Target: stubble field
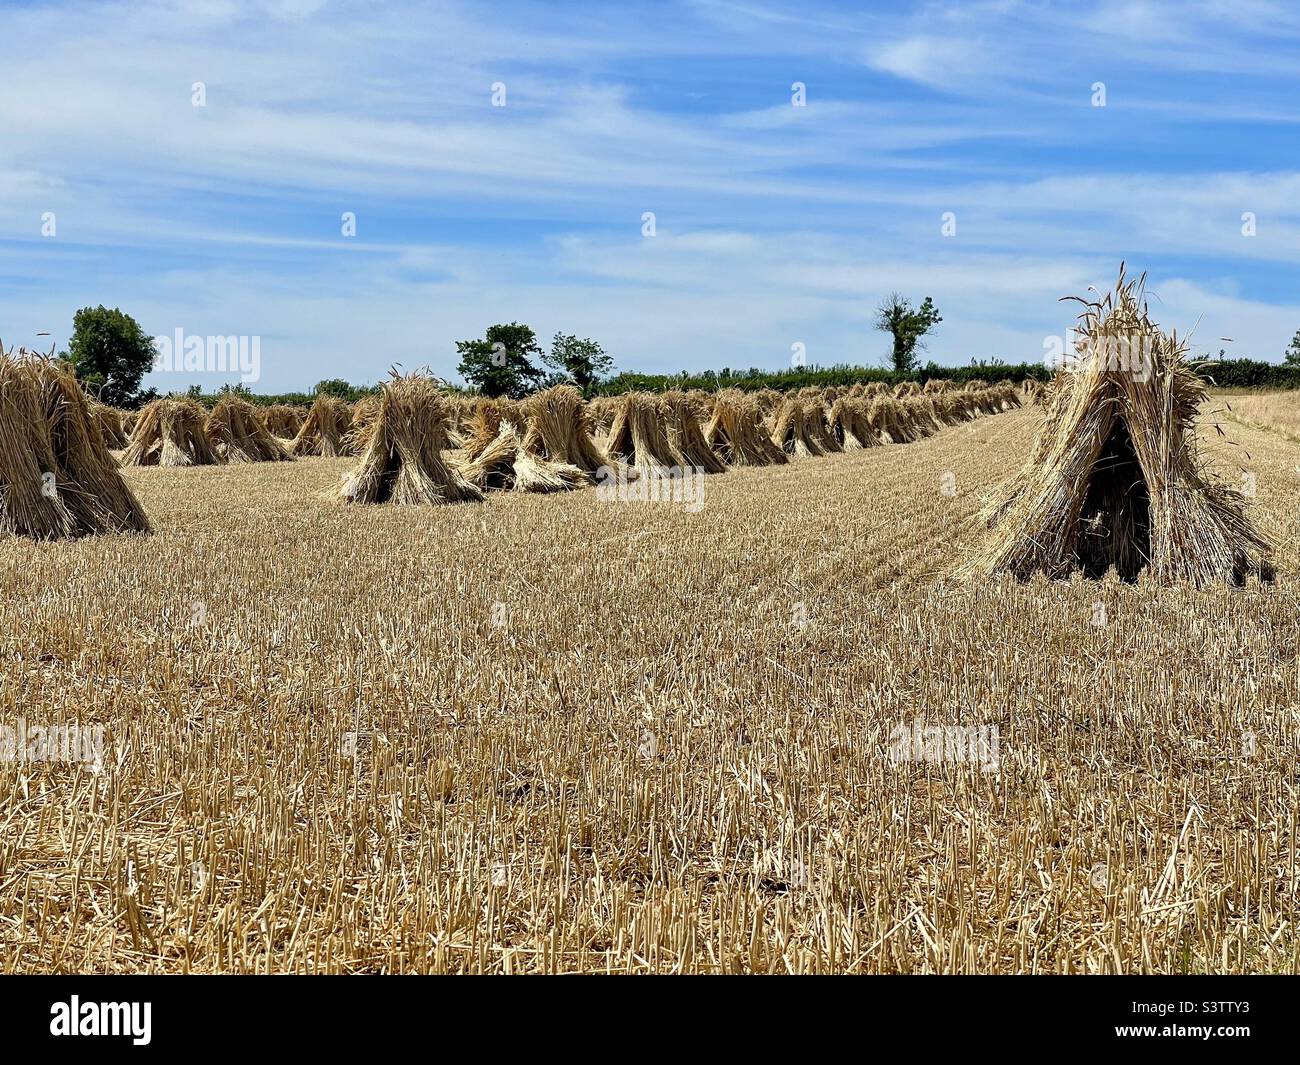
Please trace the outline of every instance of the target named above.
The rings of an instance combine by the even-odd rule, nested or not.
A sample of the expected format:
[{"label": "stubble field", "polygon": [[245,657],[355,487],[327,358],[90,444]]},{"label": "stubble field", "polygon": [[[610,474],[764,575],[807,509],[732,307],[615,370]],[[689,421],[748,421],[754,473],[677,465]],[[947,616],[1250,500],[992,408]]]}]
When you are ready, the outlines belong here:
[{"label": "stubble field", "polygon": [[[0,763],[0,966],[4,971],[203,972],[1295,972],[1297,965],[1298,648],[1297,537],[1300,450],[1282,435],[1232,423],[1205,439],[1230,481],[1255,473],[1254,514],[1281,545],[1275,585],[1196,591],[1105,582],[955,582],[950,573],[979,535],[972,521],[984,494],[1024,461],[1043,415],[1031,408],[952,427],[925,441],[709,477],[702,509],[599,501],[592,490],[549,496],[495,493],[486,504],[434,508],[346,507],[323,497],[354,460],[124,472],[155,523],[155,535],[47,544],[0,542],[0,722],[103,724],[108,745],[103,767]],[[999,764],[890,760],[891,732],[917,724],[996,727]]]}]

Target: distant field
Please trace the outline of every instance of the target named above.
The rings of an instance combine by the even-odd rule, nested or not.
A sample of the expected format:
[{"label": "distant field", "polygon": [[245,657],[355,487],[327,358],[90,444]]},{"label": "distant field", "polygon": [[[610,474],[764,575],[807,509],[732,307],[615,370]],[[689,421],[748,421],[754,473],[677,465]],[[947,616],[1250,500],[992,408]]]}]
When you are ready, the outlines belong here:
[{"label": "distant field", "polygon": [[[1295,971],[1296,963],[1300,603],[1300,450],[1282,436],[1231,424],[1208,444],[1230,480],[1255,472],[1254,513],[1281,544],[1276,585],[1199,592],[1102,583],[955,582],[948,574],[976,536],[971,523],[984,493],[1023,461],[1043,414],[1032,408],[948,428],[930,440],[710,477],[702,510],[597,501],[593,490],[550,496],[495,494],[483,506],[346,508],[322,496],[353,460],[125,472],[158,529],[153,537],[0,543],[0,718],[103,723],[113,753],[100,774],[64,765],[0,766],[0,966],[4,971],[1223,972]],[[999,765],[890,761],[890,733],[917,723],[997,727]],[[1281,401],[1264,398],[1233,413],[1284,426]]]},{"label": "distant field", "polygon": [[1300,440],[1300,392],[1286,391],[1243,394],[1228,394],[1215,398],[1225,404],[1227,416],[1245,425],[1272,430],[1294,440]]}]

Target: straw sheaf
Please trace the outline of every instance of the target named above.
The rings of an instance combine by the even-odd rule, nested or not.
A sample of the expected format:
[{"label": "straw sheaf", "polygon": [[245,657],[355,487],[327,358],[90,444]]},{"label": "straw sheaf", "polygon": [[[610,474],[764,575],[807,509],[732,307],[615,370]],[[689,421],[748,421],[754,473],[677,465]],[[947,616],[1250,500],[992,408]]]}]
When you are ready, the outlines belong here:
[{"label": "straw sheaf", "polygon": [[762,466],[787,463],[789,459],[783,450],[772,441],[757,399],[737,389],[726,389],[716,395],[711,416],[703,431],[705,442],[730,466]]},{"label": "straw sheaf", "polygon": [[610,458],[598,448],[593,439],[595,428],[581,394],[575,386],[559,385],[535,394],[522,401],[513,417],[516,426],[522,421],[521,447],[528,455],[557,465],[577,468],[583,481],[592,481],[599,470],[612,466]]},{"label": "straw sheaf", "polygon": [[21,351],[7,354],[0,349],[0,496],[0,533],[47,540],[121,531],[150,532],[150,524],[140,504],[123,479],[88,406],[87,399],[67,365]]},{"label": "straw sheaf", "polygon": [[277,461],[292,461],[293,457],[280,442],[266,428],[253,406],[243,399],[227,396],[217,403],[207,420],[206,432],[218,455],[225,461],[231,463],[243,463]]},{"label": "straw sheaf", "polygon": [[463,395],[454,395],[447,398],[452,408],[451,427],[451,436],[456,437],[468,437],[473,430],[473,423],[477,408],[478,397]]},{"label": "straw sheaf", "polygon": [[652,473],[684,467],[685,463],[673,448],[668,435],[668,410],[659,396],[641,392],[630,392],[621,397],[620,405],[612,424],[607,448],[610,454],[619,458],[635,469]]},{"label": "straw sheaf", "polygon": [[127,436],[123,427],[121,413],[112,407],[94,400],[88,400],[88,407],[107,447],[112,450],[120,450],[126,448]]},{"label": "straw sheaf", "polygon": [[517,404],[503,400],[480,400],[476,407],[471,436],[466,445],[466,454],[471,460],[464,470],[466,479],[477,487],[488,489],[547,492],[573,489],[594,483],[598,471],[613,465],[592,441],[593,422],[579,392],[573,386],[556,386]]},{"label": "straw sheaf", "polygon": [[482,454],[494,445],[501,433],[502,425],[502,410],[499,402],[486,398],[480,398],[476,403],[469,434],[464,447],[466,458],[471,461],[478,459]]},{"label": "straw sheaf", "polygon": [[620,402],[617,397],[602,396],[595,398],[588,402],[587,407],[589,418],[595,430],[601,433],[607,433],[611,427]]},{"label": "straw sheaf", "polygon": [[868,408],[867,417],[870,430],[875,436],[885,442],[896,444],[912,443],[923,435],[912,425],[910,414],[898,399],[890,395],[880,394],[872,399]]},{"label": "straw sheaf", "polygon": [[820,403],[793,396],[786,399],[778,410],[774,422],[771,439],[786,454],[801,458],[814,457],[826,454],[825,438],[833,439],[825,423]]},{"label": "straw sheaf", "polygon": [[295,456],[317,456],[329,458],[355,454],[355,438],[348,437],[352,424],[352,412],[347,403],[335,396],[320,394],[316,398],[300,428],[288,446],[289,453]]},{"label": "straw sheaf", "polygon": [[998,385],[995,390],[1001,402],[1002,410],[1005,412],[1021,408],[1023,404],[1021,393],[1012,382],[1006,381]]},{"label": "straw sheaf", "polygon": [[701,424],[707,423],[712,414],[715,394],[699,389],[693,389],[685,393],[692,409]]},{"label": "straw sheaf", "polygon": [[700,421],[700,403],[686,393],[669,391],[661,397],[667,416],[670,446],[678,457],[682,468],[697,470],[709,474],[726,472],[727,465],[719,455],[713,451],[706,439]]},{"label": "straw sheaf", "polygon": [[832,406],[828,419],[830,430],[845,451],[854,451],[882,445],[881,439],[872,429],[867,415],[870,401],[858,396],[851,396],[837,400]]},{"label": "straw sheaf", "polygon": [[930,437],[944,427],[944,423],[939,417],[934,399],[918,392],[901,400],[901,404],[917,438]]},{"label": "straw sheaf", "polygon": [[123,466],[149,466],[182,467],[218,464],[222,461],[212,444],[206,431],[207,413],[199,404],[187,397],[157,399],[141,410],[121,460]]},{"label": "straw sheaf", "polygon": [[960,424],[971,419],[974,405],[969,393],[952,389],[933,396],[936,416],[943,424],[948,426]]},{"label": "straw sheaf", "polygon": [[550,461],[524,449],[512,424],[502,422],[498,435],[479,451],[476,457],[463,468],[463,475],[468,482],[483,490],[508,490],[538,492],[569,490],[591,483],[591,479],[585,472],[572,464]]},{"label": "straw sheaf", "polygon": [[263,414],[263,421],[269,432],[278,437],[292,440],[301,428],[307,413],[300,407],[287,404],[275,404],[266,408]]},{"label": "straw sheaf", "polygon": [[441,445],[446,441],[452,411],[438,386],[427,376],[414,374],[407,376],[396,375],[382,386],[373,415],[364,423],[357,440],[362,452],[358,466],[346,477],[338,493],[346,502],[371,504],[428,505],[482,500],[482,489],[467,481],[458,468],[443,457]]},{"label": "straw sheaf", "polygon": [[[1149,318],[1140,278],[1126,280],[1122,268],[1115,289],[1100,301],[1081,300],[1078,370],[1057,376],[1044,424],[1028,464],[984,511],[984,520],[994,529],[984,549],[961,571],[966,574],[1007,572],[1023,579],[1038,571],[1057,579],[1081,568],[1087,576],[1102,576],[1112,565],[1123,579],[1135,580],[1141,572],[1157,583],[1242,583],[1248,575],[1270,578],[1272,544],[1246,515],[1243,497],[1208,474],[1198,450],[1194,420],[1206,388],[1186,360],[1186,343],[1174,333],[1166,335]],[[1141,344],[1151,357],[1145,375],[1114,368],[1104,355],[1117,343]]]}]

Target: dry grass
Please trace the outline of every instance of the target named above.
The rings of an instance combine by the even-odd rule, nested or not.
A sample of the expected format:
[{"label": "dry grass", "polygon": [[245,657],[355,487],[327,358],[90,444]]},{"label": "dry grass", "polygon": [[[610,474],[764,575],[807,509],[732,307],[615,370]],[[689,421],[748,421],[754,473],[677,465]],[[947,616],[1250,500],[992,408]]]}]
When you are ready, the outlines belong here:
[{"label": "dry grass", "polygon": [[1215,397],[1218,409],[1227,417],[1242,424],[1275,432],[1290,440],[1300,441],[1300,392],[1284,391],[1278,392],[1219,396]]},{"label": "dry grass", "polygon": [[609,455],[624,461],[630,466],[643,473],[654,474],[684,465],[683,461],[673,448],[669,438],[669,410],[662,396],[647,393],[631,392],[622,396],[611,426],[607,448]]},{"label": "dry grass", "polygon": [[[482,507],[346,507],[323,498],[352,460],[123,471],[156,525],[154,536],[0,542],[0,721],[102,723],[110,751],[100,774],[62,764],[0,764],[0,966],[10,972],[722,971],[729,972],[1295,971],[1296,871],[1300,521],[1296,448],[1279,437],[1232,425],[1210,453],[1229,470],[1250,452],[1262,525],[1281,544],[1276,585],[1200,591],[1105,582],[953,582],[983,499],[1029,453],[1043,412],[1029,409],[954,426],[924,441],[709,477],[705,508],[600,503],[592,489],[546,497],[494,493]],[[893,765],[883,756],[891,729],[917,721],[999,727],[1001,771],[950,763]]]}]

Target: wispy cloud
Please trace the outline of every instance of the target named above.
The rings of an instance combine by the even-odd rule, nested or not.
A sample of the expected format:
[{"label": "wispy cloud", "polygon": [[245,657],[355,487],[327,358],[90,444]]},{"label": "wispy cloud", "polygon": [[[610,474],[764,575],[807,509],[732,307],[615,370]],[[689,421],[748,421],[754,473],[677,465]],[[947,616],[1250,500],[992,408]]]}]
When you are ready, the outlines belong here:
[{"label": "wispy cloud", "polygon": [[972,41],[955,39],[949,36],[919,34],[869,47],[866,58],[872,66],[891,74],[932,86],[969,88],[971,82],[990,66],[993,56],[986,48]]},{"label": "wispy cloud", "polygon": [[[7,81],[23,90],[0,97],[0,335],[10,342],[67,329],[76,306],[118,302],[152,329],[267,336],[264,387],[304,386],[325,375],[375,380],[397,358],[452,372],[454,343],[502,319],[600,336],[628,368],[781,364],[796,339],[819,361],[872,361],[884,348],[869,328],[872,304],[891,289],[936,297],[945,316],[930,353],[941,360],[1034,354],[1061,325],[1056,297],[1109,277],[1122,257],[1144,269],[1183,327],[1204,313],[1245,352],[1274,358],[1291,335],[1300,244],[1300,146],[1284,132],[1295,119],[1297,13],[1279,4],[923,4],[849,12],[838,5],[753,2],[576,8],[513,2],[497,7],[215,1],[203,4],[64,4],[6,9]],[[645,211],[656,213],[658,237],[640,236]],[[357,237],[342,236],[343,211],[357,215]],[[492,107],[491,85],[505,83],[508,106]],[[956,237],[940,234],[944,211],[956,214]],[[1106,83],[1107,107],[1091,106],[1096,81]],[[807,107],[792,106],[793,83],[806,85]],[[205,84],[206,107],[191,106],[193,83]],[[42,236],[42,216],[57,216],[57,237]]]}]

